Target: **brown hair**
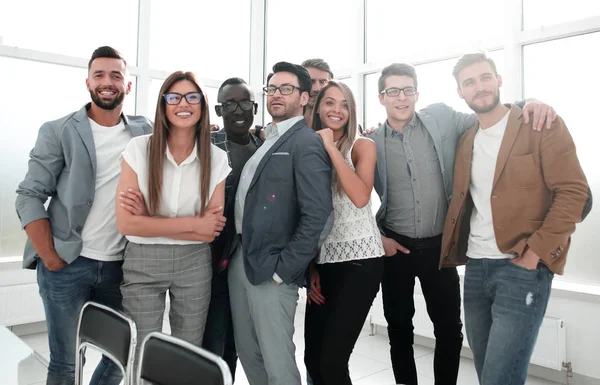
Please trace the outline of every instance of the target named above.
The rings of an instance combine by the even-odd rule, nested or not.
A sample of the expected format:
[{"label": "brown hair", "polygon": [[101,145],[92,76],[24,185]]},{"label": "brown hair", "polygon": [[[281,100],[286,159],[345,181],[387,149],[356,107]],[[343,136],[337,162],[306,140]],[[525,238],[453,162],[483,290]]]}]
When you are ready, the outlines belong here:
[{"label": "brown hair", "polygon": [[[328,89],[336,86],[343,94],[348,106],[349,118],[344,128],[344,132],[337,144],[337,148],[344,158],[345,160],[358,135],[358,126],[356,101],[350,88],[346,84],[332,79],[328,84],[321,89],[316,99],[311,121],[312,121],[311,127],[316,131],[323,129],[318,109],[318,107]],[[341,196],[343,190],[339,178],[336,174],[335,181],[339,193]]]},{"label": "brown hair", "polygon": [[406,76],[412,78],[414,82],[414,87],[418,89],[418,85],[417,76],[416,72],[413,66],[405,63],[393,63],[384,68],[383,69],[380,76],[378,80],[378,89],[380,94],[385,89],[386,83],[386,79],[391,76]]},{"label": "brown hair", "polygon": [[185,80],[192,82],[203,97],[201,104],[201,116],[195,128],[195,137],[200,164],[201,176],[199,189],[200,193],[200,215],[204,214],[209,198],[209,189],[211,177],[211,152],[210,129],[208,106],[208,100],[192,72],[176,71],[167,78],[162,85],[157,103],[153,134],[150,138],[148,153],[149,159],[149,180],[148,184],[149,198],[149,204],[151,215],[156,215],[159,209],[163,184],[163,164],[167,147],[167,141],[171,124],[166,117],[166,103],[163,95],[169,91],[175,83]]},{"label": "brown hair", "polygon": [[460,57],[455,65],[453,69],[452,74],[457,82],[458,84],[458,76],[461,71],[465,68],[473,64],[485,61],[489,63],[494,75],[497,75],[497,71],[496,66],[493,60],[483,51],[478,52],[465,54]]}]

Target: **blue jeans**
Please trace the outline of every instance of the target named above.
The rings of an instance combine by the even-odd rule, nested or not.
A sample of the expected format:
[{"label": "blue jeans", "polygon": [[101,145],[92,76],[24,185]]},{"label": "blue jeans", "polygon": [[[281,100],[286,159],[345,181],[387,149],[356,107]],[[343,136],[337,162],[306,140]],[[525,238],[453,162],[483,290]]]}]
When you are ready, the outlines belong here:
[{"label": "blue jeans", "polygon": [[512,263],[509,259],[496,260],[490,259],[469,259],[466,267],[464,291],[465,323],[468,341],[473,354],[476,371],[481,385],[520,385],[525,383],[529,363],[550,295],[553,274],[544,264],[539,263],[537,269],[531,270]]},{"label": "blue jeans", "polygon": [[[122,281],[121,261],[115,262],[103,262],[90,259],[81,256],[60,271],[52,272],[47,269],[40,259],[37,264],[37,277],[40,295],[44,304],[48,333],[50,353],[50,361],[48,369],[47,385],[74,385],[77,331],[80,312],[84,304],[91,300],[108,306],[120,310],[122,297],[119,288]],[[122,373],[112,361],[103,356],[94,373],[90,385],[115,385],[120,383],[122,379]]]},{"label": "blue jeans", "polygon": [[211,297],[203,340],[202,347],[223,358],[227,364],[231,372],[232,378],[235,382],[235,373],[238,359],[233,332],[233,323],[230,304],[228,283],[227,279],[228,273],[228,269],[213,275]]}]

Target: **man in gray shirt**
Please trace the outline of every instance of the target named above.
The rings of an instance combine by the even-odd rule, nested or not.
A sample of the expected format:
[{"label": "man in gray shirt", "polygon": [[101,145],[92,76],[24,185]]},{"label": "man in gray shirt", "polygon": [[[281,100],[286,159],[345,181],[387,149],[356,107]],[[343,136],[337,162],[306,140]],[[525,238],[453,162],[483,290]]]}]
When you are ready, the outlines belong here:
[{"label": "man in gray shirt", "polygon": [[[441,237],[449,202],[452,195],[452,180],[456,145],[464,132],[476,123],[476,115],[460,113],[443,104],[435,104],[415,113],[415,106],[418,99],[416,72],[412,66],[405,64],[393,64],[383,69],[378,85],[380,103],[386,107],[387,120],[370,135],[377,146],[377,165],[374,184],[382,203],[376,217],[382,231],[382,240],[387,258],[382,283],[384,312],[388,325],[391,358],[396,383],[417,385],[417,377],[413,347],[414,339],[412,319],[415,311],[413,295],[415,278],[419,278],[430,318],[434,325],[436,340],[434,371],[436,384],[456,384],[463,338],[460,311],[461,304],[459,279],[456,268],[439,269]],[[554,110],[534,100],[524,107],[525,120],[529,120],[529,114],[542,115],[540,128],[549,116],[548,123],[553,120]]]}]

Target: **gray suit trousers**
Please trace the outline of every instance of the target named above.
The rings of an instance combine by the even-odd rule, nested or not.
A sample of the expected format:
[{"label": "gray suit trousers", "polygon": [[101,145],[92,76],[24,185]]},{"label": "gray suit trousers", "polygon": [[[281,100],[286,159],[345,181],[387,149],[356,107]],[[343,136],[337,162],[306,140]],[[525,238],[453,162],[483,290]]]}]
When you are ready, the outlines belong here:
[{"label": "gray suit trousers", "polygon": [[255,286],[249,282],[244,269],[244,262],[241,246],[236,251],[230,266],[228,279],[233,320],[235,342],[241,363],[250,385],[301,385],[301,379],[295,358],[295,346],[293,341],[295,313],[299,296],[298,287],[294,284],[288,285],[284,283],[278,286],[271,280],[267,281]]}]

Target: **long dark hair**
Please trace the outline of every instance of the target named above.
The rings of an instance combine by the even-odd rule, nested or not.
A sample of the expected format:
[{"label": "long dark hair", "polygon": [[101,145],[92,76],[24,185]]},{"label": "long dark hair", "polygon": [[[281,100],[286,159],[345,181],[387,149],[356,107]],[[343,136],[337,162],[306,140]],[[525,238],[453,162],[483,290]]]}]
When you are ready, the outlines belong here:
[{"label": "long dark hair", "polygon": [[[311,121],[312,121],[311,127],[316,131],[323,129],[319,111],[319,106],[327,90],[333,87],[337,87],[343,94],[348,106],[348,121],[344,127],[344,132],[336,146],[339,151],[345,160],[358,135],[358,125],[356,101],[350,88],[345,84],[339,81],[331,80],[326,86],[321,89],[316,99]],[[340,195],[341,195],[343,191],[339,177],[336,173],[335,178],[336,187]]]},{"label": "long dark hair", "polygon": [[170,75],[164,82],[159,93],[157,104],[153,133],[150,138],[149,149],[149,180],[148,184],[150,212],[155,216],[159,209],[161,198],[163,182],[163,164],[167,147],[167,141],[171,124],[166,117],[166,103],[163,95],[169,91],[175,83],[184,80],[191,81],[203,96],[201,104],[201,116],[195,128],[195,137],[201,172],[200,187],[200,215],[204,214],[209,198],[209,189],[211,177],[211,153],[210,126],[207,95],[201,88],[192,72],[177,71]]}]

